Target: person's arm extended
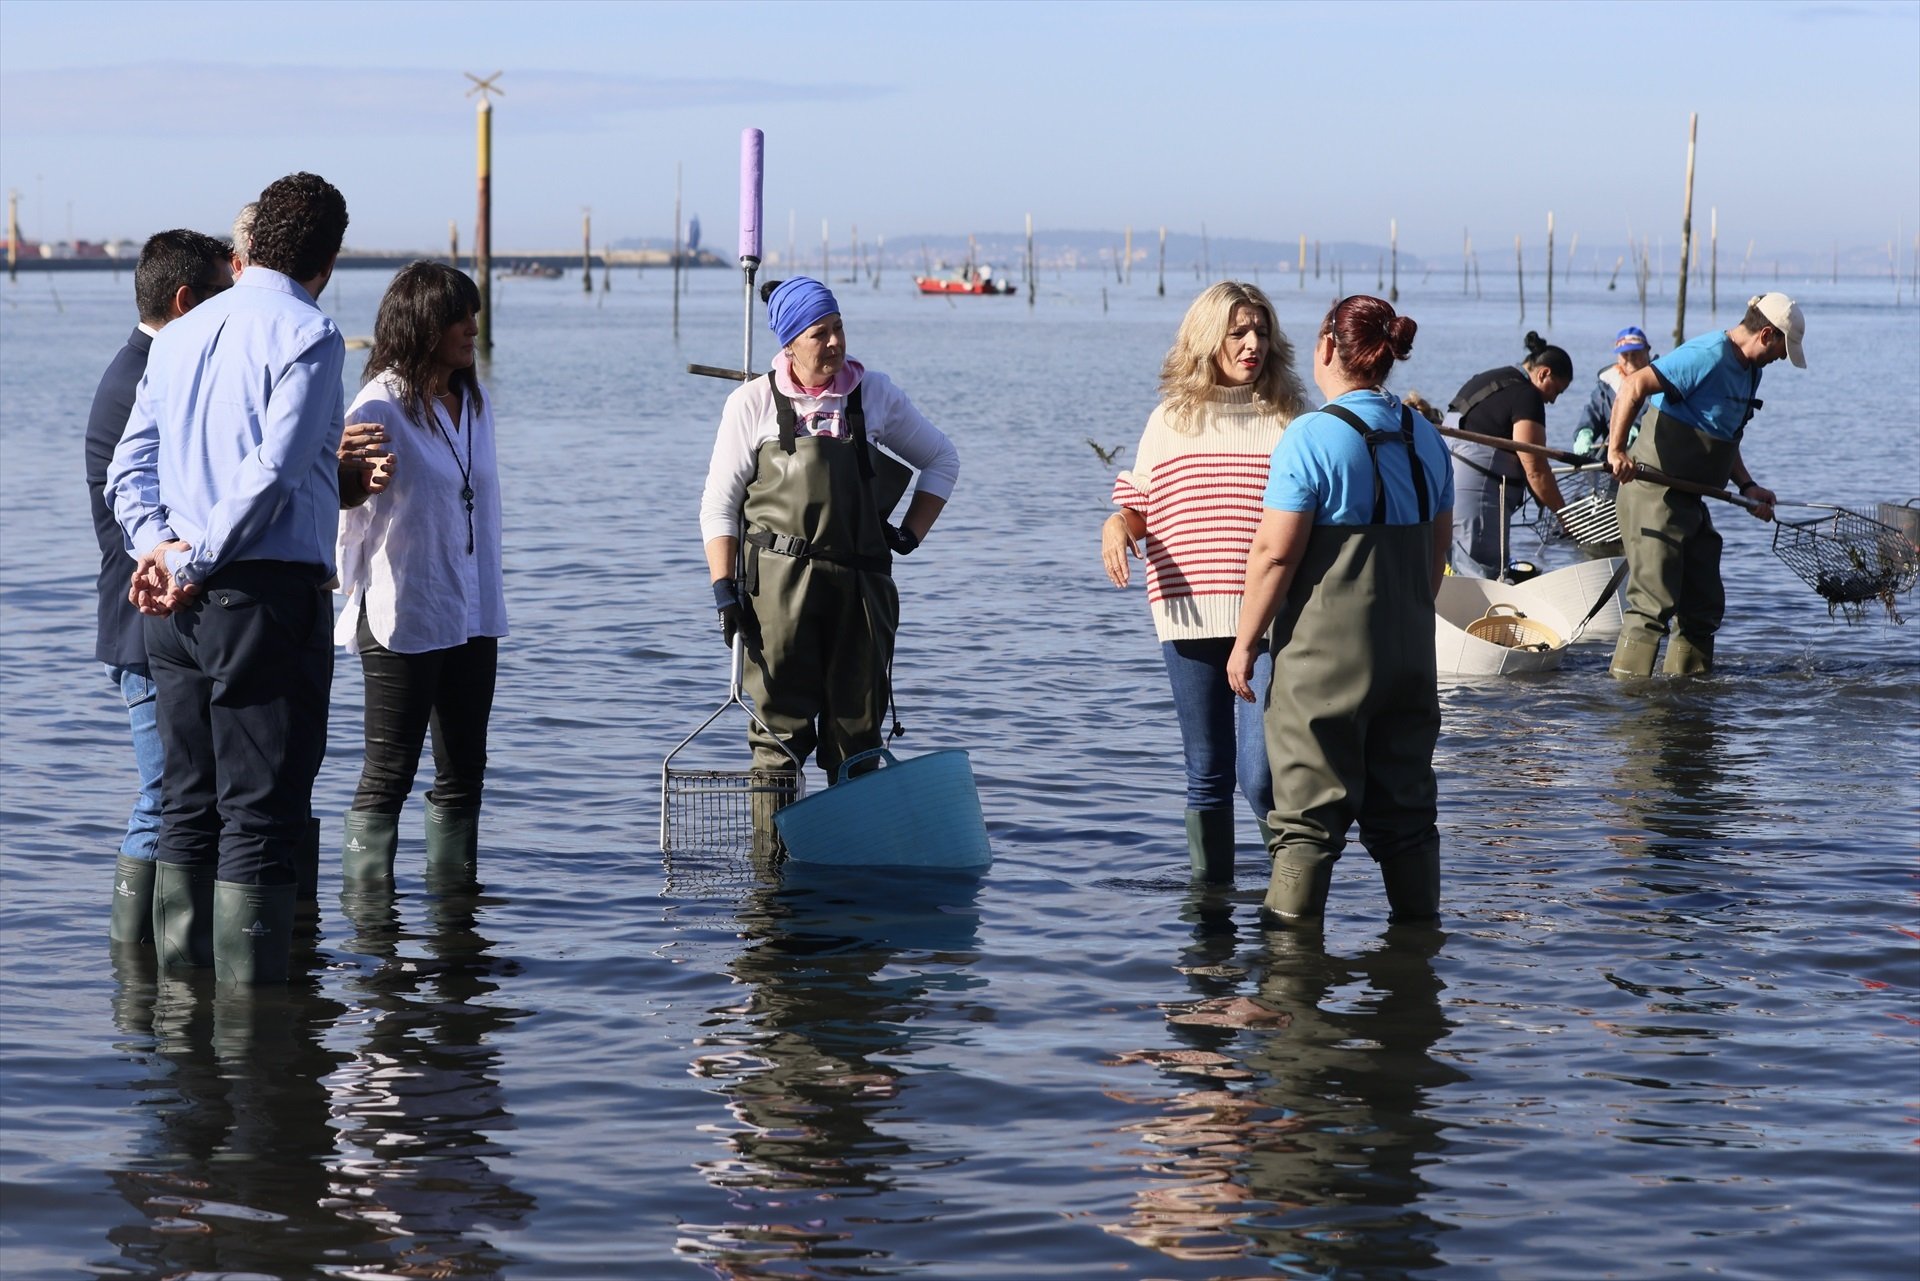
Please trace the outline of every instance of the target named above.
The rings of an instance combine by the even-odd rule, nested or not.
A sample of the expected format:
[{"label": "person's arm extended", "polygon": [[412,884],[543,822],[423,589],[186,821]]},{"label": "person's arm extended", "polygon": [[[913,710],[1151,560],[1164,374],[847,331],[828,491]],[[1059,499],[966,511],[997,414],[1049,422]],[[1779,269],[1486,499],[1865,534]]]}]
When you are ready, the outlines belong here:
[{"label": "person's arm extended", "polygon": [[1115,586],[1123,588],[1130,584],[1129,560],[1140,558],[1139,540],[1143,539],[1146,532],[1146,520],[1139,511],[1123,506],[1104,521],[1101,532],[1103,563],[1110,580]]},{"label": "person's arm extended", "polygon": [[[1565,502],[1547,459],[1537,454],[1519,454],[1519,460],[1529,487],[1534,495],[1548,510],[1557,512]],[[1531,420],[1520,420],[1513,424],[1513,439],[1517,442],[1541,446],[1546,446],[1546,429],[1543,423]]]},{"label": "person's arm extended", "polygon": [[1661,378],[1654,366],[1650,365],[1635,372],[1625,379],[1615,399],[1609,426],[1607,461],[1615,479],[1623,483],[1634,479],[1635,465],[1625,452],[1627,436],[1642,406],[1650,397],[1663,389]]},{"label": "person's arm extended", "polygon": [[1256,647],[1270,628],[1303,557],[1313,525],[1313,512],[1292,512],[1266,508],[1251,545],[1235,644],[1226,665],[1229,684],[1242,700],[1253,702],[1251,683]]},{"label": "person's arm extended", "polygon": [[1580,454],[1604,458],[1609,428],[1611,405],[1615,391],[1603,380],[1596,380],[1595,386],[1583,408],[1573,441],[1573,451]]},{"label": "person's arm extended", "polygon": [[229,487],[209,511],[205,536],[195,549],[169,557],[169,570],[178,582],[189,585],[202,582],[221,565],[254,541],[275,520],[311,470],[315,457],[335,454],[345,343],[336,331],[329,329],[318,341],[286,366],[270,390],[259,443],[237,467]]},{"label": "person's arm extended", "polygon": [[126,538],[130,553],[136,560],[146,556],[157,546],[175,540],[159,498],[158,467],[159,430],[149,378],[142,377],[137,390],[133,408],[107,469],[105,497]]}]

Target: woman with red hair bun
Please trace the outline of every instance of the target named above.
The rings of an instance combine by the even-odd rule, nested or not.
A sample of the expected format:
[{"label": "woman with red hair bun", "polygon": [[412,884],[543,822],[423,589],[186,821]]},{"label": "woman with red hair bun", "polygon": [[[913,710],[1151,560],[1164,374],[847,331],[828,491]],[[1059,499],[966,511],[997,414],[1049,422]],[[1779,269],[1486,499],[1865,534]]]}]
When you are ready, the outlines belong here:
[{"label": "woman with red hair bun", "polygon": [[1312,375],[1328,404],[1293,420],[1272,456],[1261,521],[1250,554],[1236,640],[1226,671],[1236,694],[1251,701],[1253,660],[1265,638],[1274,657],[1264,721],[1276,803],[1270,819],[1272,874],[1262,908],[1285,924],[1316,923],[1323,917],[1333,869],[1355,821],[1368,854],[1379,864],[1393,920],[1432,919],[1439,910],[1439,846],[1433,753],[1440,727],[1432,602],[1445,570],[1455,494],[1447,449],[1435,429],[1382,385],[1395,362],[1409,357],[1417,326],[1378,297],[1352,296],[1334,304],[1312,348]]}]

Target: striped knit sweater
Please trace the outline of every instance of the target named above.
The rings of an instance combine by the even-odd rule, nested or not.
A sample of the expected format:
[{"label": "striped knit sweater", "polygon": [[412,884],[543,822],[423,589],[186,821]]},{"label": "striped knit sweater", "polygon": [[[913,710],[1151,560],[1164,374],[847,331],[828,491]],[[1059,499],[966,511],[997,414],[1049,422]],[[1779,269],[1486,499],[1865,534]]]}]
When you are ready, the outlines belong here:
[{"label": "striped knit sweater", "polygon": [[1164,404],[1152,412],[1135,455],[1135,466],[1117,477],[1111,501],[1141,514],[1147,529],[1144,545],[1149,599],[1160,641],[1235,636],[1250,546],[1260,519],[1270,459],[1288,419],[1255,404],[1251,387],[1216,387],[1199,413],[1198,431],[1184,435],[1168,425]]}]

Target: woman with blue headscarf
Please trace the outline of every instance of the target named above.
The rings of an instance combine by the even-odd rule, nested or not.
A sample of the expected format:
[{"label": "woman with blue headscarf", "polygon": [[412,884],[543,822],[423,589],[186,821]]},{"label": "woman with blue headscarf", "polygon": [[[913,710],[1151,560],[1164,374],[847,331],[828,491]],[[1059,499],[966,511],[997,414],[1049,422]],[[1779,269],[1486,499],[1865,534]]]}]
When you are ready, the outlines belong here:
[{"label": "woman with blue headscarf", "polygon": [[[756,770],[783,771],[812,754],[831,778],[848,757],[881,745],[899,606],[891,574],[892,556],[911,554],[932,527],[958,476],[958,458],[952,445],[887,377],[848,358],[839,305],[827,286],[808,277],[762,287],[770,325],[782,348],[768,374],[747,381],[726,401],[701,502],[702,533],[723,637],[746,640],[745,684],[772,736],[750,728]],[[881,445],[920,472],[913,500],[897,526],[887,520],[905,488],[906,470],[876,447]]]}]

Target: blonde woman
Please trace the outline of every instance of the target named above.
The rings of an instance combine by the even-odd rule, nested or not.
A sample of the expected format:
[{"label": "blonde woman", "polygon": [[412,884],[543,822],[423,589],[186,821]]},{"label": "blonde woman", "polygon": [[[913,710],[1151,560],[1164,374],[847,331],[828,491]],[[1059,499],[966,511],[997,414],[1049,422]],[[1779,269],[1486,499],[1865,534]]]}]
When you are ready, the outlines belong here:
[{"label": "blonde woman", "polygon": [[[1270,458],[1288,422],[1305,408],[1303,388],[1293,368],[1294,353],[1263,291],[1245,282],[1221,282],[1202,292],[1189,307],[1164,362],[1160,380],[1161,404],[1151,413],[1130,469],[1117,478],[1111,500],[1120,508],[1102,527],[1102,553],[1108,577],[1118,588],[1130,585],[1130,559],[1145,556],[1149,601],[1171,685],[1183,743],[1187,781],[1186,831],[1193,874],[1210,882],[1229,882],[1234,870],[1233,794],[1237,783],[1254,811],[1264,843],[1273,799],[1259,707],[1240,706],[1225,676],[1242,600],[1248,551],[1259,520]],[[1272,665],[1262,652],[1254,679],[1263,691]]]}]

